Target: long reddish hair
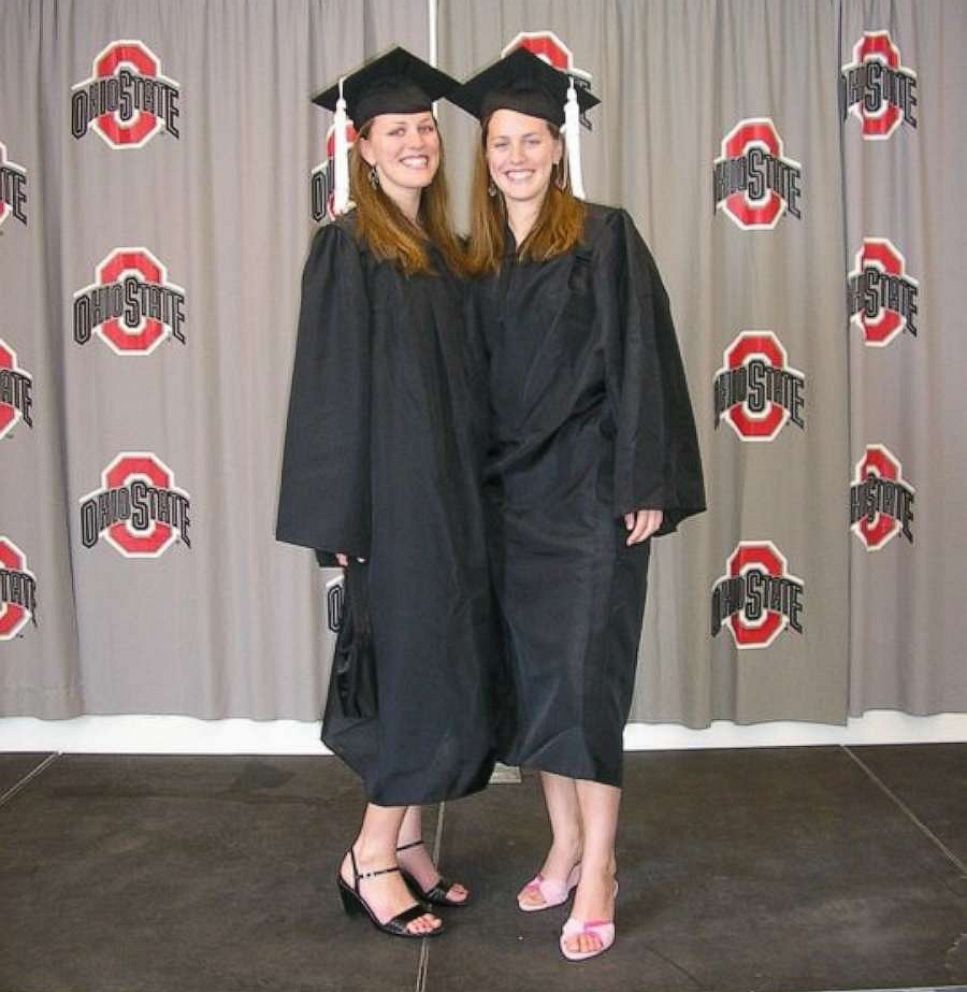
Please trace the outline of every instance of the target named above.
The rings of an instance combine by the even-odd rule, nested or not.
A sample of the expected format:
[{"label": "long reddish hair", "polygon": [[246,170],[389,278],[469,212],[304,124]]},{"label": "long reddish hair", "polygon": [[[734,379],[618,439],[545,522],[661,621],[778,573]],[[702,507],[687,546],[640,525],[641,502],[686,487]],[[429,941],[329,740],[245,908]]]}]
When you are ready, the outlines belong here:
[{"label": "long reddish hair", "polygon": [[[518,258],[523,261],[545,261],[572,250],[582,238],[585,216],[585,205],[573,195],[565,164],[566,148],[561,159],[552,169],[551,181],[532,229],[518,249]],[[491,275],[499,269],[505,250],[506,207],[502,194],[490,195],[491,178],[486,158],[486,144],[491,115],[481,121],[481,139],[477,146],[471,192],[471,230],[468,245],[466,267],[472,275]],[[552,137],[565,141],[559,129],[545,121]]]},{"label": "long reddish hair", "polygon": [[374,187],[370,181],[370,167],[359,150],[359,138],[369,138],[372,121],[368,121],[361,129],[350,153],[350,192],[356,206],[356,235],[376,257],[393,262],[407,275],[434,273],[428,250],[428,241],[436,247],[451,270],[459,274],[465,272],[466,265],[461,245],[452,228],[450,220],[448,188],[445,175],[443,146],[441,137],[439,167],[430,184],[421,191],[418,219],[422,228],[412,222],[380,187]]}]

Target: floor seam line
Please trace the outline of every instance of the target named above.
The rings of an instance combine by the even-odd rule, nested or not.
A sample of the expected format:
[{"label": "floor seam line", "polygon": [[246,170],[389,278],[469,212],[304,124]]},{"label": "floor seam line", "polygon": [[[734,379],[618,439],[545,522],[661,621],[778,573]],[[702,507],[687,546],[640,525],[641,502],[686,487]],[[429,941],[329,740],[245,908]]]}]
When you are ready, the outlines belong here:
[{"label": "floor seam line", "polygon": [[61,756],[62,752],[55,752],[49,755],[22,778],[0,796],[0,808],[7,803],[31,781],[38,776],[51,764]]},{"label": "floor seam line", "polygon": [[[415,992],[425,992],[427,981],[430,938],[424,938],[421,942],[420,953],[416,978]],[[432,860],[435,865],[439,864],[445,815],[446,802],[442,801],[438,806],[437,819],[431,855]]]},{"label": "floor seam line", "polygon": [[967,866],[913,811],[900,797],[896,795],[882,779],[857,755],[853,752],[849,746],[840,745],[849,756],[884,793],[888,796],[907,817],[944,855],[950,861],[955,865],[962,875],[967,876]]},{"label": "floor seam line", "polygon": [[646,949],[660,959],[685,976],[694,983],[695,988],[703,992],[707,988],[698,978],[677,962],[663,954],[650,944],[644,944]]},{"label": "floor seam line", "polygon": [[815,990],[815,992],[963,992],[967,989],[967,985],[960,984],[954,985],[908,986],[898,986],[867,988],[858,988],[850,990],[834,989]]}]

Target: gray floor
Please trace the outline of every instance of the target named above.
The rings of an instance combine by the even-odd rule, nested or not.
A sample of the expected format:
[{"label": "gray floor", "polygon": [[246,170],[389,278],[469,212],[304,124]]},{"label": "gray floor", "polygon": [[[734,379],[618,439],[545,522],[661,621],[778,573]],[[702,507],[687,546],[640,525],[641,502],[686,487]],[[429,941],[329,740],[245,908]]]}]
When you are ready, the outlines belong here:
[{"label": "gray floor", "polygon": [[0,992],[321,992],[325,990],[429,990],[497,992],[553,986],[555,992],[640,992],[703,989],[726,992],[967,987],[967,745],[774,749],[640,753],[628,756],[619,853],[618,942],[598,961],[575,965],[562,961],[555,943],[567,909],[524,915],[515,910],[513,895],[539,864],[547,840],[536,780],[493,786],[483,794],[427,812],[426,840],[440,843],[444,870],[473,887],[475,907],[447,914],[448,934],[423,944],[386,938],[341,912],[333,884],[335,866],[355,828],[361,801],[357,782],[335,759],[305,758],[0,755]]}]

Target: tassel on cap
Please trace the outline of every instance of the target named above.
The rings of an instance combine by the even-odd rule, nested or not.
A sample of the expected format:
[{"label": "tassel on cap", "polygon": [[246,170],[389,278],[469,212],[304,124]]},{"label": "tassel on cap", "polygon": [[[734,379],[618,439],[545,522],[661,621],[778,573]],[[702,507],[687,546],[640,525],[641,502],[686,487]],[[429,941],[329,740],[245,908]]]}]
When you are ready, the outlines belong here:
[{"label": "tassel on cap", "polygon": [[336,105],[334,128],[334,174],[333,213],[338,216],[346,213],[349,207],[349,176],[347,131],[348,127],[347,105],[343,93],[343,76],[339,81],[339,95]]},{"label": "tassel on cap", "polygon": [[583,184],[580,149],[580,110],[573,79],[569,77],[567,93],[564,111],[565,122],[563,127],[572,192],[575,197],[584,200],[586,197]]},{"label": "tassel on cap", "polygon": [[581,114],[601,102],[586,86],[576,87],[572,78],[580,72],[569,73],[557,69],[524,47],[517,47],[498,61],[478,73],[460,87],[448,95],[448,99],[478,118],[482,122],[499,109],[505,109],[530,116],[538,117],[561,129],[566,145],[565,173],[569,173],[572,192],[578,198],[585,199],[580,153]]}]

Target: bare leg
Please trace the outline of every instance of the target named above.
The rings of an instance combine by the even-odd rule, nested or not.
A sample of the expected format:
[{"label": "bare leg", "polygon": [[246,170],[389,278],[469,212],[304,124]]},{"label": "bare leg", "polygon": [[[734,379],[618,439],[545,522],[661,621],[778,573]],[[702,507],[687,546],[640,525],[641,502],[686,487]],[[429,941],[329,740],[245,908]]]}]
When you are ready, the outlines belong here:
[{"label": "bare leg", "polygon": [[[441,876],[424,844],[398,853],[399,864],[411,873],[425,892],[438,882]],[[411,806],[406,808],[398,836],[398,846],[403,846],[422,839],[422,806]],[[454,883],[447,891],[448,898],[454,901],[465,901],[470,893],[462,884]]]},{"label": "bare leg", "polygon": [[[584,845],[581,877],[577,890],[571,915],[576,919],[585,922],[614,920],[614,882],[616,870],[615,841],[621,793],[619,788],[591,781],[577,780],[575,785],[584,833]],[[582,934],[568,940],[566,945],[570,951],[591,951],[600,949],[601,943],[596,935]]]},{"label": "bare leg", "polygon": [[[582,856],[582,833],[579,803],[574,779],[547,772],[541,772],[541,780],[552,833],[552,844],[539,874],[546,878],[564,881]],[[523,905],[540,906],[544,901],[539,891],[525,887],[517,897]]]},{"label": "bare leg", "polygon": [[[396,846],[406,807],[383,807],[368,803],[364,814],[362,826],[353,845],[358,869],[361,874],[397,865]],[[363,879],[359,883],[359,892],[378,919],[384,923],[416,903],[398,871],[385,874]],[[441,924],[440,919],[429,912],[408,923],[407,928],[411,933],[426,933],[437,929]],[[354,882],[351,860],[347,852],[340,869],[341,878],[351,886]]]}]

